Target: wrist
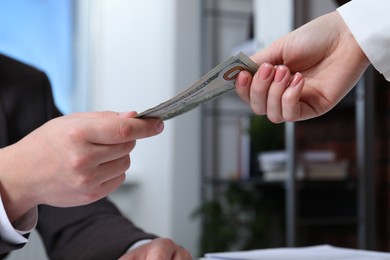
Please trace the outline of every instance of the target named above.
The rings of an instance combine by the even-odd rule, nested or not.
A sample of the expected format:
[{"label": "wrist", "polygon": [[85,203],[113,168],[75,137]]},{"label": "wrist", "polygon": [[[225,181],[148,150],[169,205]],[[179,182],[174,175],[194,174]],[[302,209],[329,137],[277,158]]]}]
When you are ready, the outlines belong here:
[{"label": "wrist", "polygon": [[29,191],[28,179],[22,173],[28,173],[28,169],[23,168],[23,163],[19,157],[15,152],[15,144],[2,149],[0,149],[0,188],[1,198],[7,215],[11,223],[15,221],[32,209],[37,206],[32,196]]},{"label": "wrist", "polygon": [[340,42],[341,42],[355,54],[356,62],[358,64],[360,64],[362,70],[365,70],[371,63],[370,61],[357,41],[355,37],[346,23],[338,11],[334,11],[333,13],[334,19],[335,20],[337,24],[335,25],[339,28],[340,34],[339,39],[340,37]]}]

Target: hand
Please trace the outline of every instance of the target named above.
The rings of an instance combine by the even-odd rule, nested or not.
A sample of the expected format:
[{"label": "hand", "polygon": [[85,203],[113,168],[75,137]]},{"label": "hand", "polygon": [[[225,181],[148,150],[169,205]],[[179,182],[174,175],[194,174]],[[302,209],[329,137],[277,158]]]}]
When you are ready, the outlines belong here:
[{"label": "hand", "polygon": [[[339,14],[335,11],[314,20],[281,38],[273,43],[268,47],[251,57],[257,64],[262,65],[253,78],[248,72],[241,72],[236,83],[236,91],[243,100],[248,103],[256,114],[267,114],[270,120],[276,123],[287,121],[294,121],[307,119],[321,115],[333,108],[354,86],[370,63]],[[284,65],[275,67],[272,65]]]},{"label": "hand", "polygon": [[146,244],[128,252],[122,256],[119,260],[142,260],[146,259],[151,260],[158,259],[171,260],[169,259],[182,260],[192,260],[191,256],[187,250],[168,239],[164,238],[157,238]]},{"label": "hand", "polygon": [[91,113],[78,113],[53,119],[31,133],[15,144],[0,150],[0,167],[1,193],[4,205],[11,221],[16,219],[35,206],[41,204],[64,207],[83,205],[93,202],[107,195],[123,183],[125,176],[124,172],[130,167],[129,153],[134,149],[136,139],[152,136],[161,132],[164,124],[158,119],[140,119],[132,118],[136,113],[93,112]]}]

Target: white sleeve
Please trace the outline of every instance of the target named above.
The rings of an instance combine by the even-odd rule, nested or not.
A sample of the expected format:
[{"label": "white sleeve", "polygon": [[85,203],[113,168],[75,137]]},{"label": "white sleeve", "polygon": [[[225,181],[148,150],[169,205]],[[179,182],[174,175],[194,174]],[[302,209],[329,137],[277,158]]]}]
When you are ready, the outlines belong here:
[{"label": "white sleeve", "polygon": [[142,239],[144,240],[140,240],[136,242],[129,248],[127,252],[131,251],[146,244],[147,244],[153,240],[151,239]]},{"label": "white sleeve", "polygon": [[16,244],[26,243],[29,240],[22,235],[29,233],[36,227],[38,218],[38,211],[37,207],[32,209],[20,218],[12,225],[9,220],[6,212],[0,194],[0,235],[3,240],[9,243]]},{"label": "white sleeve", "polygon": [[337,10],[351,31],[360,46],[374,67],[390,81],[390,0],[352,0],[352,1],[338,8]]}]

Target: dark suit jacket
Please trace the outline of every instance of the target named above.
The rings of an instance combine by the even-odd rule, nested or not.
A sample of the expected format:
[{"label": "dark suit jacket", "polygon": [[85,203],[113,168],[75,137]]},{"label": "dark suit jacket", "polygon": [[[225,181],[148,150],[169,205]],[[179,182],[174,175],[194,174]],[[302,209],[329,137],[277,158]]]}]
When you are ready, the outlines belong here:
[{"label": "dark suit jacket", "polygon": [[[39,220],[37,228],[41,236],[50,259],[116,259],[126,251],[130,245],[141,239],[154,238],[155,236],[145,233],[123,217],[114,205],[106,199],[90,204],[91,205],[69,208],[58,208],[47,206],[39,206]],[[0,54],[0,147],[4,147],[16,142],[36,128],[53,118],[61,115],[53,100],[49,80],[43,72]],[[5,254],[15,249],[24,246],[5,243],[0,236],[0,254]]]}]

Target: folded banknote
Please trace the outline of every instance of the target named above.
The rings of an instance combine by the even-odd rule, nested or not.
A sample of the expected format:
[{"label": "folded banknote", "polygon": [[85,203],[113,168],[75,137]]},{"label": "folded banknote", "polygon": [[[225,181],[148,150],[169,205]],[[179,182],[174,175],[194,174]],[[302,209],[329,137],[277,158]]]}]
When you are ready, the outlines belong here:
[{"label": "folded banknote", "polygon": [[240,71],[245,70],[254,75],[258,68],[258,65],[242,52],[223,62],[211,70],[205,75],[191,86],[176,96],[166,101],[137,115],[138,118],[153,117],[158,117],[163,120],[167,120],[177,116],[197,107],[201,104],[216,98],[234,89],[236,79]]}]

